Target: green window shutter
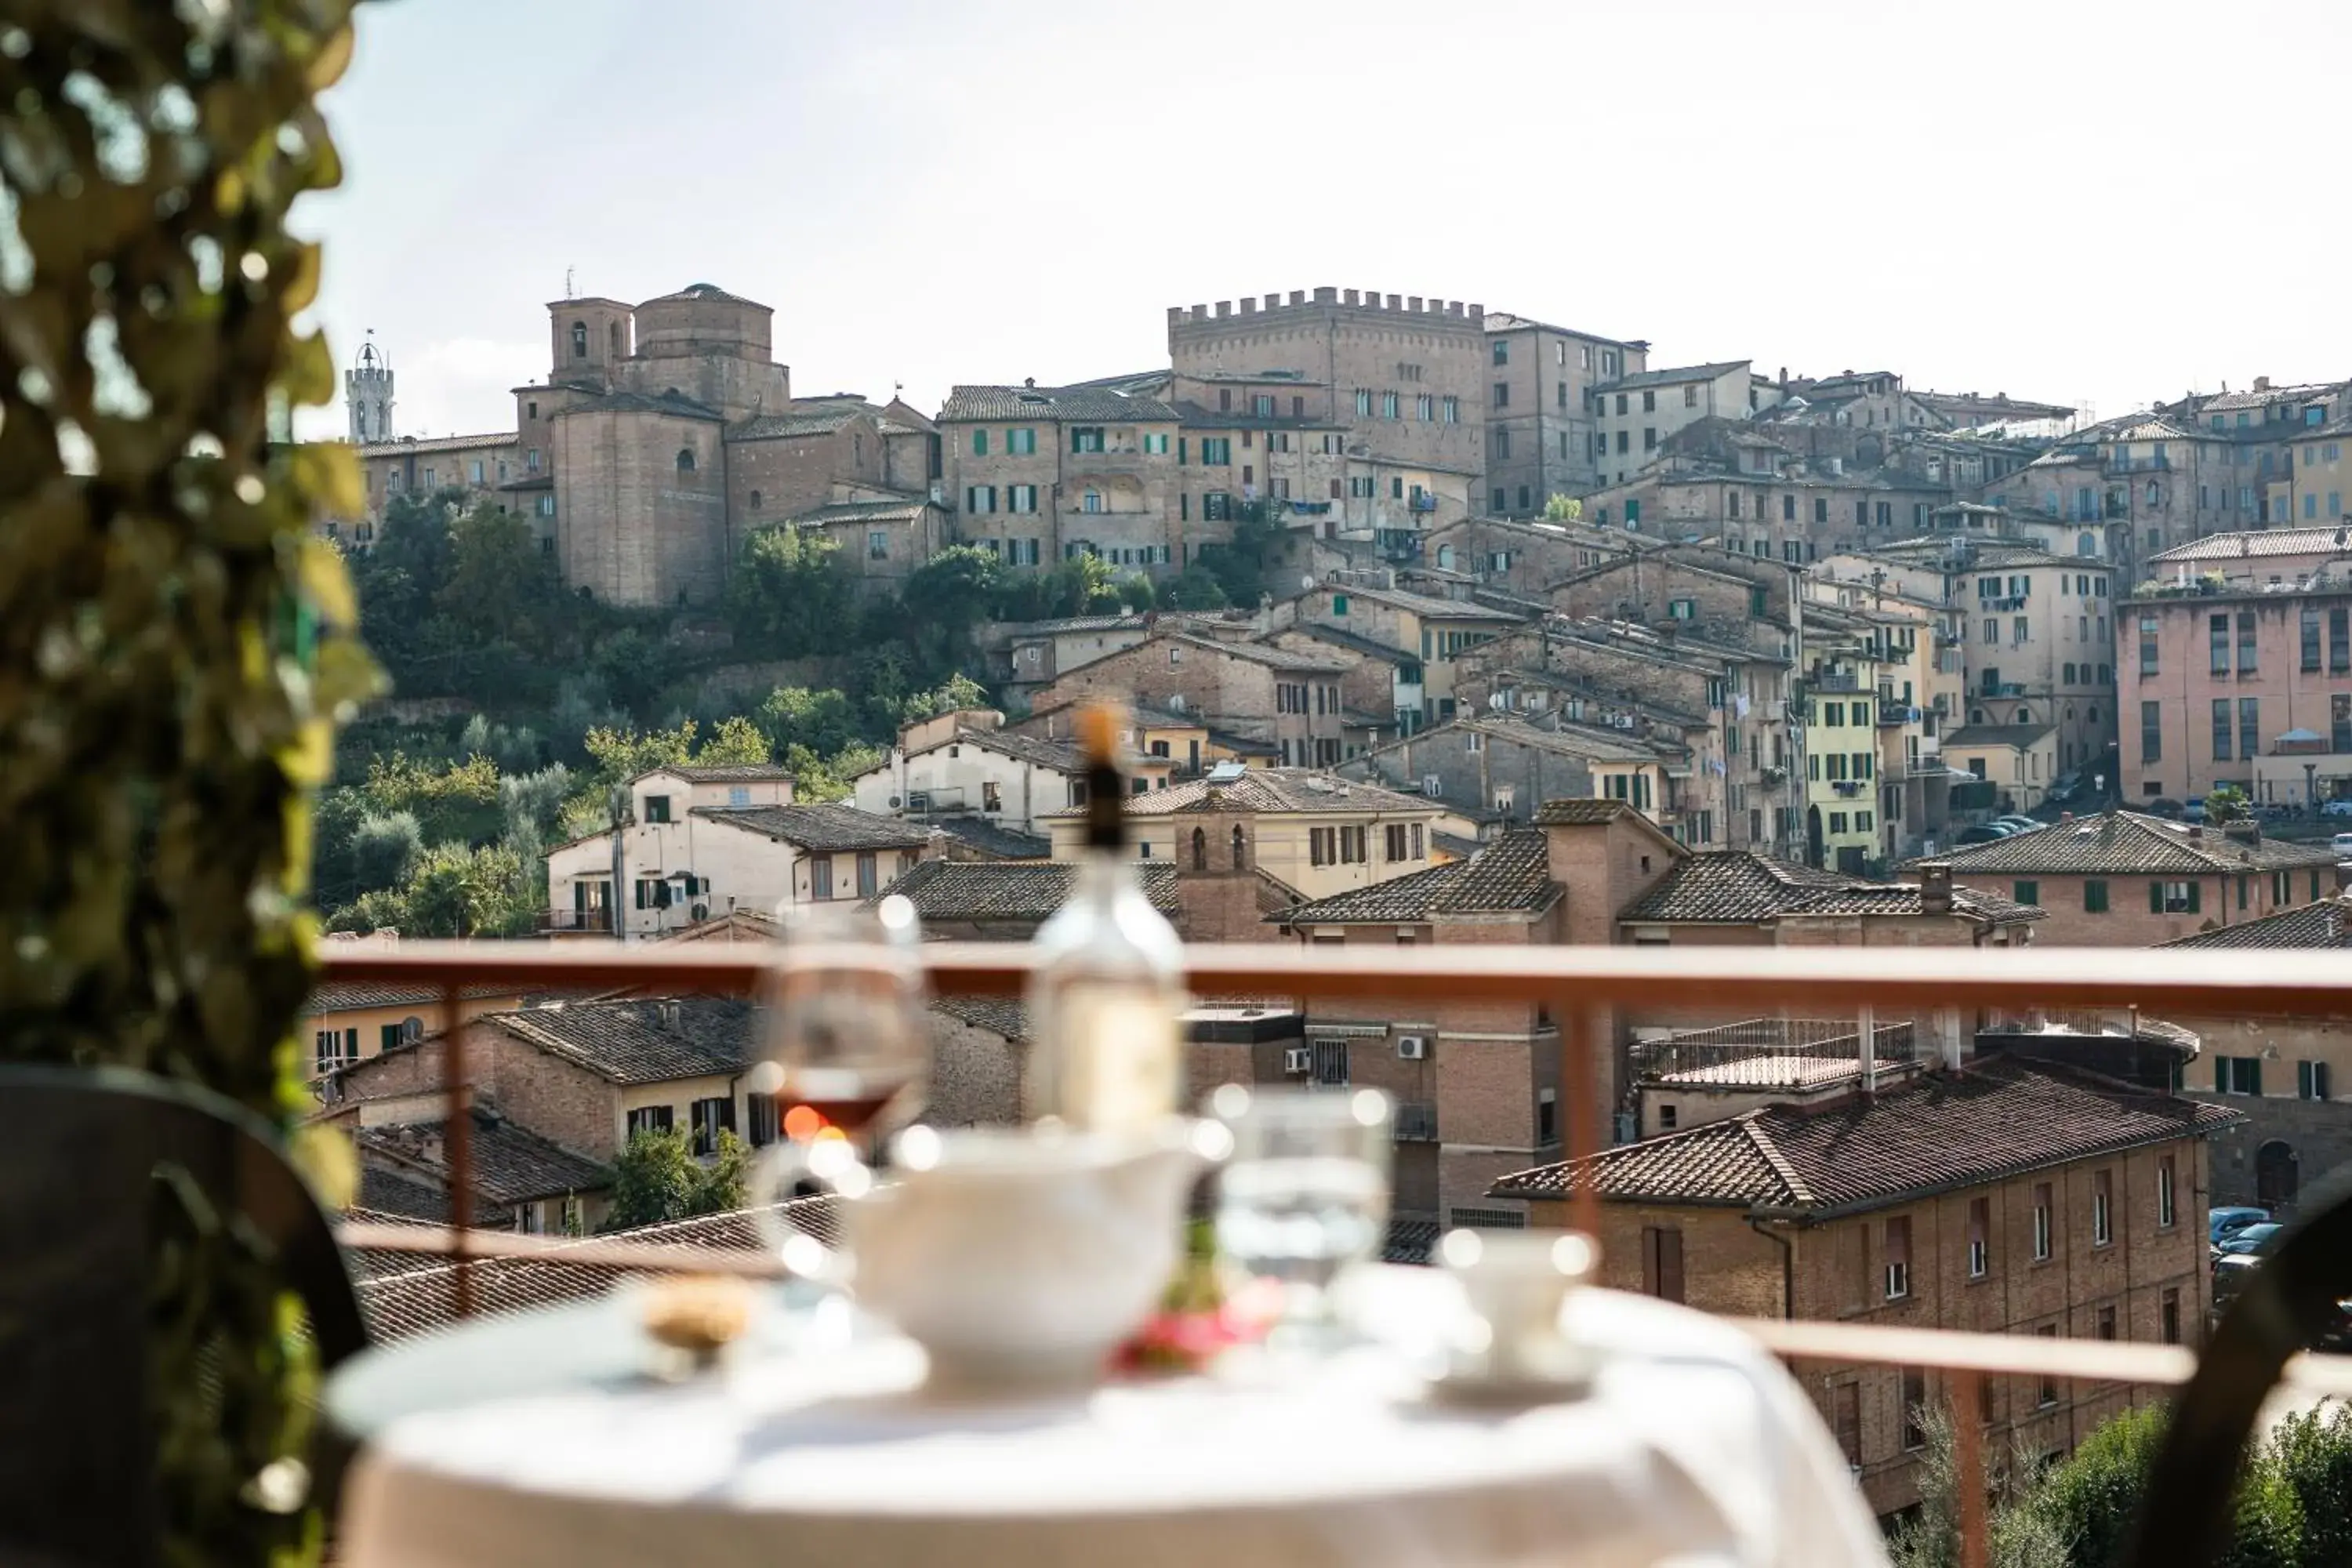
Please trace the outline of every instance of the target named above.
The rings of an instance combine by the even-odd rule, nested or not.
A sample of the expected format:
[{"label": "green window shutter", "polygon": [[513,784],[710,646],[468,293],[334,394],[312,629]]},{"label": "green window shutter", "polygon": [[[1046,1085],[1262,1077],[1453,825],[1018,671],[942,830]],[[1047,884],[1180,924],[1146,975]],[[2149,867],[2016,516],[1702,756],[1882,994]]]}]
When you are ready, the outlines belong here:
[{"label": "green window shutter", "polygon": [[2215,1092],[2225,1092],[2228,1087],[2228,1059],[2217,1055],[2214,1058],[2214,1081],[2213,1086]]},{"label": "green window shutter", "polygon": [[2164,913],[2164,905],[2163,882],[2159,879],[2151,879],[2148,885],[2150,910],[2152,913]]},{"label": "green window shutter", "polygon": [[988,448],[987,434],[984,429],[975,429],[972,434],[972,451],[974,456],[986,456]]},{"label": "green window shutter", "polygon": [[2013,882],[2013,899],[2015,902],[2027,905],[2038,905],[2038,880],[2021,879]]},{"label": "green window shutter", "polygon": [[2262,1080],[2262,1065],[2260,1057],[2251,1057],[2243,1058],[2251,1075],[2251,1082],[2248,1088],[2248,1092],[2258,1097],[2263,1094]]},{"label": "green window shutter", "polygon": [[2193,914],[2200,911],[2201,899],[2201,880],[2192,880],[2188,883],[2189,894],[2189,912]]},{"label": "green window shutter", "polygon": [[387,1024],[380,1026],[380,1048],[388,1051],[396,1046],[400,1039],[400,1026],[396,1024]]},{"label": "green window shutter", "polygon": [[2312,1063],[2306,1060],[2297,1062],[2298,1093],[2300,1098],[2307,1100],[2313,1098],[2312,1069]]}]

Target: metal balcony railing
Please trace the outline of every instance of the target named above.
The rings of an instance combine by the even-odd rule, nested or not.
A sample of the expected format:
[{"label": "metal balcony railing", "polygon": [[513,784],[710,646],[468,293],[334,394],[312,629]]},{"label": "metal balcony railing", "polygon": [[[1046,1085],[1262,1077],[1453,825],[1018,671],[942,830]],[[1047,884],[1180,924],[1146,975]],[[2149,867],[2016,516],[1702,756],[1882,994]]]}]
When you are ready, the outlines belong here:
[{"label": "metal balcony railing", "polygon": [[[2223,1017],[2341,1016],[2352,1012],[2352,973],[2333,953],[2205,952],[2060,949],[1649,948],[1609,946],[1361,948],[1197,943],[1187,950],[1189,983],[1199,994],[1344,999],[1357,1010],[1370,998],[1421,1010],[1436,1004],[1492,1003],[1543,1009],[1559,1027],[1566,1158],[1600,1149],[1597,1053],[1607,1046],[1615,1008],[1683,1006],[1693,995],[1758,1017],[1919,1014],[1937,1008],[2004,1012],[2128,1009]],[[2180,1385],[2198,1371],[2197,1352],[2184,1346],[1772,1319],[1735,1320],[1768,1349],[1790,1361],[1935,1369],[1954,1415],[1961,1564],[1984,1563],[1986,1488],[1979,1394],[1988,1373],[2095,1384]],[[709,943],[643,948],[587,942],[415,942],[393,950],[325,954],[322,979],[440,987],[450,1017],[463,988],[488,984],[522,991],[751,994],[766,973],[766,953],[757,945]],[[487,1258],[543,1259],[610,1273],[696,1271],[766,1279],[782,1274],[781,1261],[761,1250],[565,1239],[475,1231],[466,1031],[443,1037],[451,1226],[344,1224],[341,1238],[354,1251],[444,1257],[455,1313],[474,1308],[473,1270]],[[1032,950],[1024,944],[940,942],[922,951],[933,986],[945,994],[1017,996],[1027,981]],[[2283,1383],[2304,1394],[2352,1396],[2352,1358],[2303,1354],[2285,1361]],[[1600,1202],[1591,1184],[1580,1184],[1569,1201],[1574,1224],[1599,1237]],[[1832,1043],[1803,1037],[1788,1043],[1808,1051]],[[1904,1054],[1883,1028],[1888,1056]]]},{"label": "metal balcony railing", "polygon": [[1402,1102],[1395,1108],[1394,1136],[1400,1142],[1437,1142],[1437,1108],[1433,1102]]},{"label": "metal balcony railing", "polygon": [[539,911],[536,921],[537,929],[543,932],[572,932],[587,934],[610,933],[613,929],[612,911],[609,908],[593,907],[583,909],[557,909]]}]

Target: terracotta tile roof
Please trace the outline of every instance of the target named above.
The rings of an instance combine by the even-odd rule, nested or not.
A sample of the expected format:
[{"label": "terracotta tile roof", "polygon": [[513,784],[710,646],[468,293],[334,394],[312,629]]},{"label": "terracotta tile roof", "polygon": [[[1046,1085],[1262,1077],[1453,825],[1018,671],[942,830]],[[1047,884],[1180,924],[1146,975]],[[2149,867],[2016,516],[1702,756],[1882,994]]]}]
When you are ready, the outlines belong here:
[{"label": "terracotta tile roof", "polygon": [[795,438],[834,433],[858,419],[872,417],[863,409],[838,406],[810,411],[762,416],[747,419],[729,427],[726,437],[730,441]]},{"label": "terracotta tile roof", "polygon": [[807,526],[860,522],[908,522],[919,521],[933,504],[919,497],[903,500],[882,500],[831,503],[795,513],[790,521],[796,524]]},{"label": "terracotta tile roof", "polygon": [[1639,815],[1628,802],[1590,797],[1562,797],[1543,802],[1538,808],[1532,819],[1538,826],[1603,826],[1627,815]]},{"label": "terracotta tile roof", "polygon": [[1025,763],[1080,776],[1087,771],[1084,756],[1074,743],[1024,734],[958,727],[954,734],[915,754],[924,754],[950,743],[977,745]]},{"label": "terracotta tile roof", "polygon": [[2163,550],[2148,557],[2147,565],[2152,568],[2177,563],[2225,563],[2232,560],[2296,554],[2352,552],[2352,536],[2344,525],[2320,528],[2284,528],[2211,534]]},{"label": "terracotta tile roof", "polygon": [[363,1163],[360,1169],[359,1203],[349,1214],[352,1219],[373,1222],[404,1222],[423,1225],[444,1225],[451,1219],[451,1207],[446,1185],[434,1184],[400,1172]]},{"label": "terracotta tile roof", "polygon": [[921,848],[929,845],[930,830],[925,826],[863,811],[848,805],[812,804],[772,806],[693,808],[693,815],[818,852],[898,848]]},{"label": "terracotta tile roof", "polygon": [[1286,650],[1259,642],[1230,642],[1181,632],[1167,637],[1167,642],[1179,643],[1218,656],[1236,658],[1275,669],[1311,673],[1344,674],[1349,667],[1344,662]]},{"label": "terracotta tile roof", "polygon": [[[1916,883],[1874,883],[1745,850],[1692,852],[1618,917],[1623,921],[1638,923],[1760,923],[1785,916],[1917,915],[1925,912]],[[2044,919],[2042,910],[1968,888],[1954,889],[1954,908],[1958,913],[1998,924]]]},{"label": "terracotta tile roof", "polygon": [[1362,599],[1403,609],[1427,619],[1473,619],[1487,621],[1514,621],[1526,618],[1514,612],[1466,601],[1434,597],[1402,589],[1354,586],[1337,584],[1326,584],[1318,585],[1346,597]]},{"label": "terracotta tile roof", "polygon": [[790,781],[792,776],[788,770],[779,764],[668,764],[635,774],[630,783],[657,772],[672,774],[692,783],[726,784]]},{"label": "terracotta tile roof", "polygon": [[1749,851],[1724,850],[1691,853],[1619,916],[1622,921],[1651,922],[1754,922],[1770,920],[1806,896],[1849,885],[1853,879]]},{"label": "terracotta tile roof", "polygon": [[675,292],[646,300],[643,305],[656,305],[673,302],[692,301],[718,302],[748,305],[762,310],[771,309],[757,301],[735,295],[709,282],[693,282]]},{"label": "terracotta tile roof", "polygon": [[740,998],[688,995],[673,998],[640,998],[571,1003],[488,1016],[480,1021],[617,1085],[646,1084],[742,1071],[750,1060],[756,1020],[751,1005]]},{"label": "terracotta tile roof", "polygon": [[[412,1268],[382,1261],[387,1255],[373,1250],[358,1254],[360,1278],[355,1289],[371,1338],[381,1344],[446,1326],[455,1321],[454,1268],[445,1262],[408,1254]],[[542,1259],[483,1259],[471,1265],[474,1312],[485,1317],[602,1297],[617,1281],[668,1274],[670,1269],[625,1269],[552,1258]],[[766,1248],[749,1209],[625,1230],[593,1239],[753,1251]],[[834,1199],[807,1198],[775,1206],[794,1225],[830,1243],[838,1241]]]},{"label": "terracotta tile roof", "polygon": [[[921,862],[891,883],[880,896],[898,894],[908,897],[924,921],[1044,921],[1057,910],[1070,894],[1076,868],[1071,863],[1046,861],[961,862],[934,859]],[[1169,861],[1139,863],[1142,887],[1155,908],[1167,914],[1177,911],[1177,868]]]},{"label": "terracotta tile roof", "polygon": [[[372,982],[331,982],[319,985],[304,1004],[306,1016],[364,1008],[410,1006],[437,1003],[444,994],[438,986]],[[460,1000],[520,997],[519,987],[477,984],[460,989]]]},{"label": "terracotta tile roof", "polygon": [[[478,1196],[500,1206],[552,1196],[601,1190],[612,1184],[612,1171],[594,1161],[572,1152],[483,1106],[475,1110],[471,1152],[472,1184]],[[372,1159],[394,1170],[404,1181],[421,1181],[446,1192],[450,1171],[446,1153],[446,1121],[360,1127],[352,1136],[364,1163]]]},{"label": "terracotta tile roof", "polygon": [[2330,949],[2352,947],[2352,905],[2338,896],[2158,944],[2169,948],[2258,949]]},{"label": "terracotta tile roof", "polygon": [[1949,863],[1955,874],[2151,875],[2178,872],[2191,875],[2333,865],[2336,857],[2326,847],[2300,845],[2267,838],[2253,843],[2233,839],[2210,827],[2191,837],[2191,826],[2118,809],[1988,843],[1957,847],[1937,858]]},{"label": "terracotta tile roof", "polygon": [[714,422],[723,421],[723,416],[718,409],[670,390],[657,395],[627,390],[618,390],[589,397],[553,410],[552,417],[561,418],[593,413],[652,413]]},{"label": "terracotta tile roof", "polygon": [[[1125,815],[1137,818],[1203,812],[1407,815],[1424,818],[1441,808],[1430,799],[1312,770],[1255,767],[1230,780],[1213,782],[1205,776],[1129,797],[1124,803]],[[1046,815],[1056,817],[1081,817],[1084,808],[1069,808]]]},{"label": "terracotta tile roof", "polygon": [[963,1023],[993,1033],[1008,1040],[1025,1040],[1029,1037],[1025,1008],[1021,1002],[1008,997],[940,996],[931,1003],[932,1010]]},{"label": "terracotta tile roof", "polygon": [[446,436],[442,437],[400,437],[389,441],[366,443],[356,449],[362,459],[398,457],[410,454],[426,455],[452,451],[480,450],[518,445],[520,437],[514,432]]},{"label": "terracotta tile roof", "polygon": [[941,423],[962,421],[1016,421],[1026,420],[1119,424],[1146,422],[1176,423],[1181,417],[1175,407],[1153,398],[1125,395],[1108,388],[1086,386],[1042,387],[1003,385],[954,385],[938,417]]},{"label": "terracotta tile roof", "polygon": [[1603,1198],[1621,1201],[1762,1207],[1817,1219],[1845,1211],[1894,1205],[1951,1188],[1977,1184],[2142,1145],[2208,1134],[2244,1118],[2236,1110],[2158,1093],[2053,1064],[2000,1055],[1959,1070],[1920,1076],[1867,1100],[1856,1096],[1822,1106],[1774,1105],[1703,1126],[1507,1177],[1491,1189],[1496,1196],[1559,1197],[1594,1172]]},{"label": "terracotta tile roof", "polygon": [[1748,368],[1751,361],[1724,362],[1645,371],[1633,374],[1613,381],[1594,384],[1594,392],[1613,392],[1714,379],[1729,372]]},{"label": "terracotta tile roof", "polygon": [[1021,832],[980,816],[950,816],[932,820],[929,826],[995,861],[1042,861],[1051,858],[1051,839]]},{"label": "terracotta tile roof", "polygon": [[1268,922],[1285,925],[1414,923],[1449,915],[1537,913],[1548,907],[1560,893],[1550,879],[1546,836],[1538,829],[1518,829],[1506,833],[1468,858],[1280,910],[1267,917]]}]

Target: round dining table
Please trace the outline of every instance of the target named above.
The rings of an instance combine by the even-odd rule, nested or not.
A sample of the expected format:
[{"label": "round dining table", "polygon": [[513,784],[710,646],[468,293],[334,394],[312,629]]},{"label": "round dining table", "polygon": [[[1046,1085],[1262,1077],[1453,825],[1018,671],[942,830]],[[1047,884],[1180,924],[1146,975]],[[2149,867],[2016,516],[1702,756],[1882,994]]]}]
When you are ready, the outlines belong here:
[{"label": "round dining table", "polygon": [[1328,1564],[1881,1568],[1886,1556],[1869,1510],[1817,1413],[1780,1365],[1733,1327],[1672,1303],[1590,1288],[1570,1295],[1564,1329],[1596,1352],[1598,1371],[1585,1389],[1462,1392],[1437,1373],[1464,1306],[1454,1280],[1437,1270],[1365,1268],[1345,1295],[1355,1338],[1328,1353],[1237,1354],[1204,1374],[1114,1380],[1089,1390],[969,1399],[927,1394],[921,1351],[835,1300],[768,1310],[719,1367],[682,1376],[667,1369],[643,1329],[642,1287],[583,1304],[487,1319],[363,1354],[330,1384],[329,1415],[363,1445],[345,1490],[340,1552],[353,1568],[599,1568],[609,1565],[919,1568],[1308,1568]]}]

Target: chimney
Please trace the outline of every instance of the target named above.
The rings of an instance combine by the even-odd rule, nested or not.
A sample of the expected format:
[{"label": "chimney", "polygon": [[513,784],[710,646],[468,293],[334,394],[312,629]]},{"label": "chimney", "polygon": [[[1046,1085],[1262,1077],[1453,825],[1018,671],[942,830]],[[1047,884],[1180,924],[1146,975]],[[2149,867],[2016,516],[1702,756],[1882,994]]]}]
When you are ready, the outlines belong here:
[{"label": "chimney", "polygon": [[1923,861],[1919,866],[1921,903],[1923,915],[1945,916],[1951,913],[1953,906],[1953,889],[1951,868],[1948,861]]},{"label": "chimney", "polygon": [[2269,392],[2272,384],[2271,378],[2266,375],[2254,377],[2253,391],[2260,393]]},{"label": "chimney", "polygon": [[2204,836],[2201,824],[2191,824],[2188,826],[2187,838],[2192,842],[2201,842]]},{"label": "chimney", "polygon": [[676,1031],[679,1026],[679,1003],[674,997],[656,1002],[656,1016],[659,1026],[667,1031]]},{"label": "chimney", "polygon": [[1034,389],[1036,384],[1034,376],[1024,378],[1024,387],[1029,389]]}]

